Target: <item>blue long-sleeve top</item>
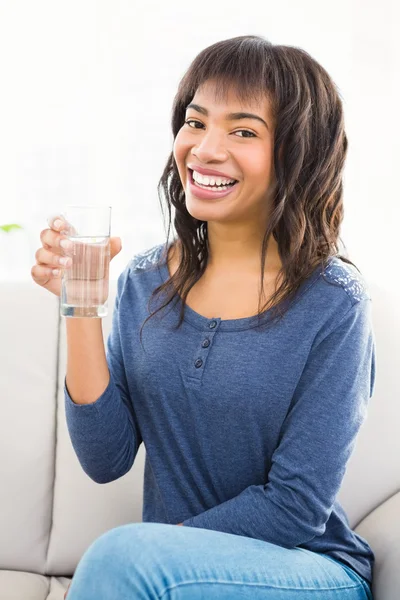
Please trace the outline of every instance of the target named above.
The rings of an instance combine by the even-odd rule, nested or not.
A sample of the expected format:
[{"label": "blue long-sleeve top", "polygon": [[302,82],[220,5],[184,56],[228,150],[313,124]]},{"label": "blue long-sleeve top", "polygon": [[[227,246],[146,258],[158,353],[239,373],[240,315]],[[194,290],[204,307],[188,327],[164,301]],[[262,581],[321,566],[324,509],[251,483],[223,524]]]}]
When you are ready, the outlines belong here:
[{"label": "blue long-sleeve top", "polygon": [[[325,268],[318,267],[304,283],[283,319],[261,331],[257,329],[257,316],[237,319],[206,318],[187,306],[183,325],[175,331],[182,300],[174,301],[146,323],[140,345],[140,327],[149,314],[148,303],[152,291],[169,277],[165,243],[135,256],[119,276],[111,330],[105,347],[110,376],[107,388],[93,404],[79,405],[72,401],[64,380],[66,419],[73,447],[84,471],[97,483],[108,483],[125,475],[131,468],[142,440],[146,450],[143,499],[143,521],[198,527],[259,539],[288,548],[299,547],[328,555],[348,565],[371,583],[374,554],[367,541],[350,529],[348,517],[336,498],[374,387],[375,373],[375,344],[371,315],[371,299],[364,279],[356,269],[338,257],[331,257]],[[149,305],[152,310],[161,305],[162,299]],[[263,319],[271,318],[271,310],[265,311]]]}]

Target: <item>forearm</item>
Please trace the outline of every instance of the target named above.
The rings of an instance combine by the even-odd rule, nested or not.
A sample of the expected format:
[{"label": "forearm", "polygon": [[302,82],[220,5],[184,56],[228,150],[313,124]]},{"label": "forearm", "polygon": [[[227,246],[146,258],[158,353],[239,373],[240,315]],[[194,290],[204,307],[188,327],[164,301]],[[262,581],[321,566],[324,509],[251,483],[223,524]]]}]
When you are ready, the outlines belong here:
[{"label": "forearm", "polygon": [[67,348],[67,363],[66,384],[71,398],[75,404],[91,404],[99,398],[107,387],[110,377],[105,352],[101,318],[66,318]]},{"label": "forearm", "polygon": [[132,405],[128,383],[126,379],[116,320],[115,315],[114,324],[108,343],[108,354],[104,345],[101,318],[85,318],[67,319],[67,373],[65,379],[65,402],[66,420],[71,441],[79,461],[84,471],[97,483],[108,483],[125,475],[131,468],[142,439]]}]

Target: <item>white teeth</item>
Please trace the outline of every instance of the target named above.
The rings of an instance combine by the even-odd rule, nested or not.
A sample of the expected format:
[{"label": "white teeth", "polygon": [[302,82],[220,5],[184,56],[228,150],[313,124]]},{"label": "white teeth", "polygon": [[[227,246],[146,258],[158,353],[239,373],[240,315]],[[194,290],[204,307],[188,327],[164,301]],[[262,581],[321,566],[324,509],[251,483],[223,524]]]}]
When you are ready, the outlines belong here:
[{"label": "white teeth", "polygon": [[216,185],[218,186],[223,185],[227,185],[236,181],[233,179],[229,179],[220,177],[210,176],[204,176],[194,170],[193,171],[193,179],[197,182],[203,185],[208,186],[206,185],[212,186]]}]

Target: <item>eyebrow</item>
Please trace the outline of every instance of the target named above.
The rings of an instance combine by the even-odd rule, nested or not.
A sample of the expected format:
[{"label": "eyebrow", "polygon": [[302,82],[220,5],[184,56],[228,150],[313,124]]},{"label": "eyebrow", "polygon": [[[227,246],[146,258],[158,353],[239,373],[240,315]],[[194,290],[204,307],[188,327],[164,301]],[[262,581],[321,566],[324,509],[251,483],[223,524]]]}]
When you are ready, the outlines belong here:
[{"label": "eyebrow", "polygon": [[[267,125],[266,121],[259,116],[251,113],[243,112],[235,112],[233,113],[228,113],[226,116],[226,120],[254,119],[259,121],[264,124],[267,129],[269,129],[268,125]],[[209,113],[207,109],[194,103],[190,103],[186,108],[187,111],[190,107],[203,115],[208,116]]]}]

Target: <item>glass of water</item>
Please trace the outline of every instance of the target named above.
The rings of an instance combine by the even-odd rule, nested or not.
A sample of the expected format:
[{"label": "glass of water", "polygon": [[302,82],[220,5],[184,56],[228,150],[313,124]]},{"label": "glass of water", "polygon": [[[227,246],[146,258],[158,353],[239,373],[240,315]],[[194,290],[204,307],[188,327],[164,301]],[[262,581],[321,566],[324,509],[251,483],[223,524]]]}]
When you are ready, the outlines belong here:
[{"label": "glass of water", "polygon": [[111,206],[78,206],[68,205],[60,214],[66,223],[66,228],[60,232],[72,242],[72,248],[63,251],[66,256],[70,256],[72,260],[72,266],[62,271],[60,314],[66,317],[106,317],[108,310],[110,250]]}]

